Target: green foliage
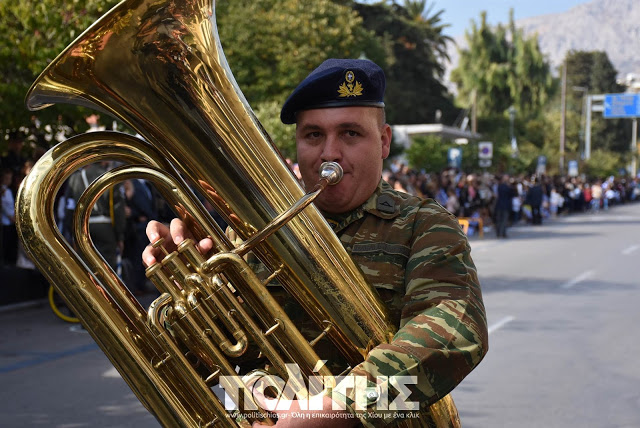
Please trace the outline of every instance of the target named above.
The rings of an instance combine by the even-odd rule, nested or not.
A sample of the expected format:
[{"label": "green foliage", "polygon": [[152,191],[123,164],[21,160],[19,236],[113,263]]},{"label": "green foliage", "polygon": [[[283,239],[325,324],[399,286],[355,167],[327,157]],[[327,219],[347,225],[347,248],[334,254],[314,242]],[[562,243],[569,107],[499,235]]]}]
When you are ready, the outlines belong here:
[{"label": "green foliage", "polygon": [[[424,0],[385,1],[362,3],[351,0],[319,0],[311,2],[292,0],[236,0],[217,2],[216,11],[221,43],[236,80],[262,123],[284,155],[295,160],[294,127],[282,125],[279,119],[280,107],[292,89],[312,70],[328,57],[366,57],[381,65],[387,77],[387,116],[390,123],[431,123],[439,109],[446,124],[456,117],[457,109],[442,82],[451,39],[444,34],[447,25],[442,22],[442,10],[434,10],[435,3]],[[547,156],[549,172],[557,172],[559,157],[560,108],[559,83],[552,80],[548,65],[541,53],[535,37],[526,37],[515,27],[512,15],[509,25],[490,28],[483,13],[466,35],[469,48],[460,51],[460,65],[451,75],[458,88],[458,101],[467,107],[473,93],[477,98],[479,131],[485,140],[494,142],[493,171],[533,172],[539,154]],[[23,107],[26,92],[39,73],[78,35],[119,0],[6,0],[0,3],[0,28],[4,37],[0,40],[0,127],[5,129],[32,125],[32,114]],[[583,92],[571,89],[584,86],[591,94],[622,92],[615,80],[617,73],[605,53],[572,51],[566,57],[568,71],[566,125],[566,160],[579,159],[584,137],[582,109]],[[593,116],[592,140],[593,158],[583,167],[594,174],[615,173],[628,152],[630,138],[630,121],[601,119],[597,114]],[[414,167],[436,172],[446,165],[447,149],[454,145],[433,137],[416,138],[407,156]],[[60,114],[78,130],[83,130],[86,109],[65,105],[57,105],[35,113],[43,124],[55,124]],[[515,131],[520,152],[514,158],[510,145],[508,107],[516,106]],[[477,149],[472,143],[463,147],[463,167],[467,170],[477,170]],[[394,144],[395,155],[400,149]]]},{"label": "green foliage", "polygon": [[[624,93],[624,88],[616,82],[617,72],[605,52],[597,51],[569,51],[564,59],[567,69],[567,112],[571,111],[581,115],[583,106],[582,98],[585,94],[585,89],[589,94]],[[629,121],[618,119],[604,119],[601,114],[592,114],[592,147],[619,153],[626,153],[629,149],[629,142],[631,138],[630,125]]]},{"label": "green foliage", "polygon": [[[41,71],[74,39],[93,22],[115,4],[118,0],[94,0],[76,1],[42,0],[5,0],[0,3],[0,31],[3,35],[0,45],[0,125],[4,128],[15,128],[29,124],[31,114],[24,107],[24,99],[30,86]],[[58,109],[46,109],[41,116],[48,117],[52,123],[59,112],[73,112],[73,109]]]},{"label": "green foliage", "polygon": [[[300,2],[296,0],[237,0],[230,2],[216,2],[216,16],[220,38],[229,64],[240,87],[262,122],[286,156],[294,156],[293,129],[279,124],[279,107],[293,88],[312,70],[328,57],[367,57],[377,62],[385,69],[388,79],[388,120],[407,123],[431,121],[437,108],[443,111],[444,118],[454,116],[453,104],[440,80],[444,72],[441,60],[446,58],[446,44],[450,39],[443,35],[442,11],[435,12],[422,1],[406,1],[407,8],[397,5],[383,5],[365,6],[350,0],[321,0],[310,2]],[[40,72],[74,39],[115,4],[117,0],[9,0],[0,3],[0,25],[4,36],[0,43],[0,123],[3,128],[31,127],[32,114],[22,107],[27,90]],[[43,124],[56,124],[61,113],[65,122],[73,125],[81,132],[84,128],[83,117],[88,111],[75,106],[57,105],[35,113]]]},{"label": "green foliage", "polygon": [[371,37],[362,28],[362,20],[350,7],[337,4],[329,0],[319,0],[311,2],[300,2],[296,0],[245,0],[243,1],[221,2],[217,12],[220,38],[229,64],[241,89],[251,104],[274,100],[283,100],[304,77],[324,60],[331,57],[359,57]]},{"label": "green foliage", "polygon": [[382,60],[371,57],[367,51],[367,56],[382,66],[388,79],[385,100],[387,107],[387,116],[390,123],[412,124],[433,122],[438,109],[442,114],[442,120],[446,122],[454,119],[457,112],[445,87],[441,82],[444,72],[443,62],[447,58],[447,44],[452,39],[442,33],[447,26],[441,22],[442,10],[431,15],[431,8],[420,11],[423,2],[405,2],[411,6],[409,10],[397,4],[354,4],[355,9],[363,18],[365,28],[375,33],[387,55]]},{"label": "green foliage", "polygon": [[620,154],[605,150],[599,149],[591,151],[591,158],[583,163],[581,170],[589,177],[598,177],[600,178],[612,175],[617,175],[619,170],[624,164],[623,158]]},{"label": "green foliage", "polygon": [[500,115],[512,105],[516,107],[522,117],[537,114],[545,103],[552,88],[552,79],[549,66],[539,48],[536,37],[525,38],[523,31],[515,27],[512,10],[508,29],[500,24],[494,29],[487,24],[485,11],[480,15],[480,24],[472,23],[471,31],[465,34],[468,48],[460,50],[460,59],[458,67],[452,71],[451,79],[457,86],[461,103],[469,105],[471,99],[475,96],[479,115],[485,116]]},{"label": "green foliage", "polygon": [[447,166],[447,154],[448,148],[440,137],[434,136],[419,136],[413,138],[411,146],[407,149],[406,154],[408,162],[410,167],[418,170],[423,169],[427,171],[438,171]]},{"label": "green foliage", "polygon": [[278,147],[285,158],[289,158],[295,161],[297,158],[296,154],[295,131],[295,126],[283,124],[280,120],[280,112],[282,103],[275,101],[265,101],[256,105],[254,110],[256,115],[265,129],[268,133],[276,146]]},{"label": "green foliage", "polygon": [[[547,156],[547,173],[554,174],[559,173],[561,114],[559,79],[553,82],[548,66],[538,46],[536,37],[525,38],[521,30],[515,28],[512,15],[509,26],[489,27],[483,12],[479,24],[473,23],[471,29],[466,35],[468,48],[460,52],[461,57],[459,67],[452,72],[452,81],[458,85],[459,101],[468,105],[475,91],[479,116],[478,130],[483,134],[483,138],[494,142],[494,156],[493,169],[515,172],[532,173],[535,169],[539,155]],[[622,92],[622,88],[616,83],[617,72],[604,52],[590,52],[574,51],[567,54],[567,82],[565,124],[565,144],[564,169],[569,159],[579,160],[584,148],[583,88],[591,94]],[[623,160],[619,154],[628,152],[630,137],[628,124],[618,120],[606,120],[594,113],[592,127],[592,147],[601,149],[597,156],[597,160],[588,162],[583,170],[600,174],[606,171],[614,173],[620,168]],[[514,130],[519,150],[517,156],[513,156],[509,142],[509,126],[507,110],[512,105],[516,107]]]}]

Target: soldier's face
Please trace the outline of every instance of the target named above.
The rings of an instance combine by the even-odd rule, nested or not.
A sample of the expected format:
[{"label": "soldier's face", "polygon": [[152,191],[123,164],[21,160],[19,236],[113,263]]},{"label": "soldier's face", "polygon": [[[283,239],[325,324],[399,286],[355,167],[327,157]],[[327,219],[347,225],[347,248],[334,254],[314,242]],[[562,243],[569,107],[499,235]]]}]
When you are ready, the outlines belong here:
[{"label": "soldier's face", "polygon": [[319,180],[318,169],[323,162],[332,161],[340,164],[344,172],[344,177],[337,185],[328,187],[315,201],[318,208],[327,213],[341,213],[349,211],[363,204],[375,190],[381,177],[383,159],[388,157],[391,137],[391,127],[383,122],[380,109],[373,107],[342,107],[310,110],[299,112],[296,117],[297,121],[296,134],[298,161],[302,178],[308,188],[312,188]]}]

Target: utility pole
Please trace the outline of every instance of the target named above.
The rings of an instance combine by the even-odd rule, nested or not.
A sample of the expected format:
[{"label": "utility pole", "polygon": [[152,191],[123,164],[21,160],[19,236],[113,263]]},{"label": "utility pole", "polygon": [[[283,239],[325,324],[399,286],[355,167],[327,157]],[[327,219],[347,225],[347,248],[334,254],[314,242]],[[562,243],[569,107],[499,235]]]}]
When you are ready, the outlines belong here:
[{"label": "utility pole", "polygon": [[561,98],[561,115],[560,138],[560,148],[559,167],[559,171],[560,175],[564,175],[565,151],[565,144],[566,110],[566,91],[567,69],[567,64],[566,59],[563,65],[562,79]]},{"label": "utility pole", "polygon": [[512,153],[511,156],[515,159],[518,155],[518,150],[517,141],[515,135],[515,130],[514,125],[516,113],[516,109],[512,104],[508,110],[509,115],[510,119],[510,135],[511,149]]},{"label": "utility pole", "polygon": [[586,115],[588,92],[588,88],[580,86],[573,86],[572,90],[582,92],[581,122],[580,123],[580,151],[581,159],[584,160],[585,158],[586,147],[585,138]]},{"label": "utility pole", "polygon": [[637,117],[634,117],[632,123],[632,130],[631,153],[631,174],[632,178],[635,178],[637,173],[637,154],[638,150],[637,145],[637,139],[638,121]]},{"label": "utility pole", "polygon": [[471,130],[473,134],[477,134],[477,89],[474,89],[472,93],[472,103],[471,118],[472,116],[471,125]]}]

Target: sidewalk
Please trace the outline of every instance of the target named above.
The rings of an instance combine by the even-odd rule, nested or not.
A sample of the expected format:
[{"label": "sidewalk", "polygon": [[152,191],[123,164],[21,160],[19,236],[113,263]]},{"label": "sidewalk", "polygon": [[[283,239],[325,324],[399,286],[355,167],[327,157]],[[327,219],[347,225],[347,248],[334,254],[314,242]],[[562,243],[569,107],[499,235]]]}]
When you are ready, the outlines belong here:
[{"label": "sidewalk", "polygon": [[44,276],[34,270],[18,268],[14,266],[2,266],[0,269],[0,307],[34,300],[41,300],[47,297],[49,285]]}]

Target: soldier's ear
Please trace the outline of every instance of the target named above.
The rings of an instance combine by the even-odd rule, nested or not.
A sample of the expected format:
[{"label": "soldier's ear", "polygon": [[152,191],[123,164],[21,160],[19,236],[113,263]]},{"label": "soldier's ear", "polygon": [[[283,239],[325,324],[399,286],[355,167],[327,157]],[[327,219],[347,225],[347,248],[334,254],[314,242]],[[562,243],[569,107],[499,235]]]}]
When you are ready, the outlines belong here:
[{"label": "soldier's ear", "polygon": [[392,135],[392,129],[389,125],[385,123],[382,128],[381,131],[382,156],[382,159],[386,159],[389,155],[390,151],[390,146]]}]

